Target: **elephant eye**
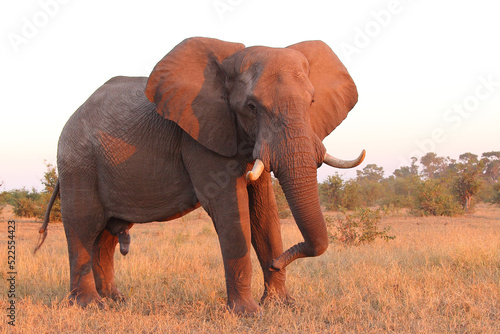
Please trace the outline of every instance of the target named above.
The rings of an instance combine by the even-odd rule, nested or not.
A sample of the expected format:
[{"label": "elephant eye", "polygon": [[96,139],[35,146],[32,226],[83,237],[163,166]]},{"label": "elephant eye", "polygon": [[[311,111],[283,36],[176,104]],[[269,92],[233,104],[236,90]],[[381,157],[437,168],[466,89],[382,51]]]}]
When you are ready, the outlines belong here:
[{"label": "elephant eye", "polygon": [[257,109],[255,105],[252,103],[248,103],[248,106],[250,110],[255,111]]}]

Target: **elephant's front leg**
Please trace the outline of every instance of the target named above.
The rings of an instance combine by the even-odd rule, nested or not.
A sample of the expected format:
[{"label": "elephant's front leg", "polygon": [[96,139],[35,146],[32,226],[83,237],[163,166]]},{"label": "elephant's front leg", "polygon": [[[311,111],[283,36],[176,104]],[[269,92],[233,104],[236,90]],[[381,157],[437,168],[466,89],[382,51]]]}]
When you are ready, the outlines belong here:
[{"label": "elephant's front leg", "polygon": [[262,303],[270,299],[275,299],[287,303],[294,301],[289,295],[285,285],[286,275],[286,270],[274,271],[270,270],[271,261],[283,253],[283,248],[281,234],[281,229],[277,206],[272,185],[270,173],[263,173],[259,179],[248,185],[249,205],[251,222],[252,242],[263,271],[264,279],[264,292],[260,302]]},{"label": "elephant's front leg", "polygon": [[244,174],[245,168],[234,160],[221,157],[203,147],[189,138],[189,143],[183,152],[183,158],[199,201],[212,218],[218,235],[224,264],[227,293],[227,302],[228,308],[237,313],[244,314],[254,314],[260,312],[260,308],[251,295],[251,280],[252,268],[250,255],[251,251],[251,232],[246,179]]},{"label": "elephant's front leg", "polygon": [[251,251],[251,231],[248,207],[248,196],[246,186],[246,182],[244,178],[239,178],[231,185],[221,191],[220,195],[210,199],[206,208],[213,220],[218,234],[224,264],[227,294],[227,304],[229,309],[240,314],[254,314],[261,311],[251,294],[251,280],[252,268],[250,255]]}]

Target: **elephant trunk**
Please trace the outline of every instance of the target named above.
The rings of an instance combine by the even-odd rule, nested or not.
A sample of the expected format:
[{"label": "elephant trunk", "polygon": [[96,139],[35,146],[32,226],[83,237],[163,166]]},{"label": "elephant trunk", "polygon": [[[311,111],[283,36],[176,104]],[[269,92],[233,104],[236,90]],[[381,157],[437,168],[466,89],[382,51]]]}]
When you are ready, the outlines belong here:
[{"label": "elephant trunk", "polygon": [[293,140],[287,145],[291,153],[285,158],[277,158],[276,160],[287,163],[280,163],[278,167],[273,169],[281,185],[286,198],[295,220],[304,238],[304,242],[299,243],[289,249],[282,254],[271,263],[271,270],[276,271],[282,269],[296,259],[303,257],[312,257],[320,255],[325,252],[328,246],[328,236],[325,223],[319,201],[317,182],[317,163],[315,160],[314,155],[306,152],[311,152],[311,147],[312,143],[303,139]]}]

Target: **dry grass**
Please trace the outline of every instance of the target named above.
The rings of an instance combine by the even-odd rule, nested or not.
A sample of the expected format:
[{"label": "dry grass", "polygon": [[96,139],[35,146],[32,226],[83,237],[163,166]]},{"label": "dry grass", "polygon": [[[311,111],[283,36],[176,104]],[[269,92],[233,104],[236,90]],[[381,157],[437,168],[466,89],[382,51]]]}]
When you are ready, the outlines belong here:
[{"label": "dry grass", "polygon": [[[472,215],[456,218],[411,218],[401,214],[384,218],[382,223],[391,225],[396,240],[349,248],[333,245],[320,258],[299,260],[288,267],[288,288],[297,301],[294,307],[271,305],[264,306],[262,316],[254,318],[241,318],[226,312],[224,278],[218,241],[210,220],[199,210],[173,222],[135,225],[132,230],[131,252],[125,257],[116,254],[116,277],[120,289],[129,298],[126,304],[108,303],[109,309],[103,310],[69,307],[65,302],[68,291],[69,273],[65,236],[61,224],[50,224],[46,243],[35,257],[31,254],[37,239],[39,224],[22,222],[17,224],[17,333],[80,333],[95,332],[118,333],[288,333],[300,332],[319,333],[372,333],[385,332],[408,333],[500,333],[500,208],[481,206]],[[1,222],[0,290],[6,292],[6,222]],[[288,246],[302,239],[295,224],[288,220],[283,222],[283,242]],[[254,255],[253,295],[257,299],[262,293],[262,274]],[[6,317],[2,311],[0,332],[13,331],[5,323]],[[7,293],[2,293],[0,307],[5,310]]]}]

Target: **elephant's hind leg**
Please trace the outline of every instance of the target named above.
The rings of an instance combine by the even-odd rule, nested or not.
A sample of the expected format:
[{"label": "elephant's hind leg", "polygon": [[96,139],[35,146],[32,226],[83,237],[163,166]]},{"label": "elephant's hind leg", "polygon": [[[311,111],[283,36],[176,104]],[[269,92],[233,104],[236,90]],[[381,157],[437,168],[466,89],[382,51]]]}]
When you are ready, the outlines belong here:
[{"label": "elephant's hind leg", "polygon": [[103,305],[102,299],[97,292],[94,278],[92,254],[93,250],[93,246],[97,236],[98,231],[91,231],[85,224],[86,222],[77,223],[73,220],[69,221],[65,220],[65,229],[68,245],[68,249],[70,264],[70,303],[76,302],[80,306],[84,307],[95,301],[99,306]]},{"label": "elephant's hind leg", "polygon": [[76,302],[79,306],[86,307],[89,303],[96,302],[99,306],[103,306],[103,302],[96,289],[93,267],[93,250],[94,244],[101,231],[105,229],[106,221],[104,215],[104,210],[95,191],[95,187],[86,179],[69,175],[64,175],[60,178],[61,184],[61,206],[63,223],[68,245],[68,250],[70,266],[70,303]]},{"label": "elephant's hind leg", "polygon": [[115,284],[114,275],[114,255],[117,243],[118,243],[118,237],[112,234],[105,228],[99,235],[95,241],[93,247],[93,251],[92,264],[96,289],[100,296],[103,297],[110,298],[116,301],[124,301],[124,296],[118,289]]}]

